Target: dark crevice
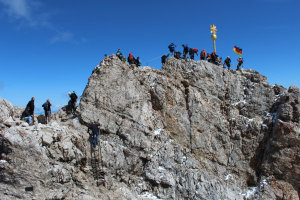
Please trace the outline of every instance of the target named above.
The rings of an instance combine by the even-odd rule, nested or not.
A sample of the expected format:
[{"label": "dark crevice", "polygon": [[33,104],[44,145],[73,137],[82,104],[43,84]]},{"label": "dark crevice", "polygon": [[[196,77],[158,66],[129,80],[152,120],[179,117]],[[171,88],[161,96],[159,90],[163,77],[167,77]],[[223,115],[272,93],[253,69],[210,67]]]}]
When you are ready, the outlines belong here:
[{"label": "dark crevice", "polygon": [[192,119],[192,113],[190,109],[189,100],[190,102],[190,96],[189,83],[186,81],[182,81],[181,83],[183,84],[184,88],[185,97],[186,109],[188,113],[188,117],[190,125],[189,129],[190,145],[190,149],[193,154],[192,138],[193,140],[192,135],[192,122],[191,117]]}]

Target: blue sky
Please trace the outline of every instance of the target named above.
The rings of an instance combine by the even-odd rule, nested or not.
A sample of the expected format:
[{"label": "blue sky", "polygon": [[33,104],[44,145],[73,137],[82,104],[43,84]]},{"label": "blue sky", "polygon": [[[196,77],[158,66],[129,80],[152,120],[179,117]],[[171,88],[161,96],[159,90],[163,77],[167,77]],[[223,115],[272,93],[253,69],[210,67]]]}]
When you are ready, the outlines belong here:
[{"label": "blue sky", "polygon": [[300,0],[250,0],[246,1],[222,0],[209,1],[197,0],[184,1],[154,0],[149,1],[143,0],[112,1],[88,0],[0,0],[0,65],[1,69],[0,78],[0,96],[18,106],[25,106],[32,96],[36,96],[36,107],[37,111],[42,109],[41,104],[49,98],[55,108],[67,103],[68,99],[67,92],[75,90],[81,96],[93,69],[104,58],[104,54],[113,54],[119,47],[127,56],[130,51],[135,56],[140,56],[142,64],[157,68],[161,67],[160,56],[168,52],[167,46],[172,42],[176,43],[180,47],[184,44],[211,52],[213,48],[209,28],[210,24],[215,24],[218,30],[217,53],[224,58],[229,55],[235,64],[238,56],[233,53],[232,49],[235,44],[243,49],[244,66],[258,71],[268,77],[268,81],[272,84],[276,83],[288,87],[293,84],[300,87],[299,75],[300,41]]}]

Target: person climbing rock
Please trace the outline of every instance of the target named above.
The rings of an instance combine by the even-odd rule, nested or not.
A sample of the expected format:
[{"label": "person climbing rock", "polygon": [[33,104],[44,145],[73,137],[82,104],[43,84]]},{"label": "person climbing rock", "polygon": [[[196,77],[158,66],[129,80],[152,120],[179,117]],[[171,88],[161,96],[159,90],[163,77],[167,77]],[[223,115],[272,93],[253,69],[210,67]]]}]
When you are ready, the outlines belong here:
[{"label": "person climbing rock", "polygon": [[189,49],[188,45],[182,45],[183,49],[183,58],[186,59],[189,51]]},{"label": "person climbing rock", "polygon": [[206,60],[206,53],[205,49],[203,49],[200,54],[200,60]]},{"label": "person climbing rock", "polygon": [[78,98],[74,90],[71,94],[70,92],[69,95],[70,99],[68,103],[68,108],[67,110],[68,114],[73,113],[74,113],[76,109],[76,105],[77,99]]},{"label": "person climbing rock", "polygon": [[243,59],[244,58],[240,57],[236,60],[238,61],[237,68],[237,70],[240,70],[240,66],[241,67],[243,63]]},{"label": "person climbing rock", "polygon": [[229,56],[228,55],[224,62],[224,65],[225,63],[228,68],[228,70],[231,70],[231,60]]},{"label": "person climbing rock", "polygon": [[176,59],[180,59],[181,57],[181,52],[177,51],[174,52],[174,56]]},{"label": "person climbing rock", "polygon": [[30,112],[30,107],[26,107],[21,116],[21,120],[26,121],[29,125],[33,123],[33,117]]},{"label": "person climbing rock", "polygon": [[129,53],[129,55],[127,59],[128,62],[131,66],[131,64],[135,64],[135,59],[132,54],[133,53]]},{"label": "person climbing rock", "polygon": [[99,127],[101,125],[95,122],[93,123],[91,123],[88,127],[88,134],[90,130],[92,131],[93,147],[95,148],[97,144],[99,133]]},{"label": "person climbing rock", "polygon": [[138,56],[135,60],[135,65],[137,66],[141,66],[140,59]]},{"label": "person climbing rock", "polygon": [[49,99],[47,99],[47,101],[41,106],[44,108],[45,116],[45,123],[48,124],[46,123],[50,122],[51,116],[51,104]]},{"label": "person climbing rock", "polygon": [[116,54],[116,55],[122,62],[123,56],[123,55],[120,49],[121,48],[119,48]]},{"label": "person climbing rock", "polygon": [[196,48],[191,48],[190,47],[189,52],[190,59],[194,59],[194,55],[196,52],[197,57],[198,55],[198,49]]},{"label": "person climbing rock", "polygon": [[162,65],[163,64],[164,64],[169,56],[169,54],[165,55],[164,54],[161,58]]},{"label": "person climbing rock", "polygon": [[174,56],[174,52],[176,47],[177,47],[177,45],[173,43],[171,43],[168,47],[170,52],[172,55],[173,56]]},{"label": "person climbing rock", "polygon": [[29,108],[29,110],[28,110],[30,115],[34,115],[34,111],[35,107],[34,105],[35,97],[32,97],[30,101],[28,103],[26,107],[27,108]]}]

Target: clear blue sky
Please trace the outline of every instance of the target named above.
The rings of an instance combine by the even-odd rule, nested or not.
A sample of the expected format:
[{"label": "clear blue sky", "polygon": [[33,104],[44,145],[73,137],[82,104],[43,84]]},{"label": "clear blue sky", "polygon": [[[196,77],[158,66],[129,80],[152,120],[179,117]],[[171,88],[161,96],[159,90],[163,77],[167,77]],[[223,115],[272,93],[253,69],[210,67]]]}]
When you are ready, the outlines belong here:
[{"label": "clear blue sky", "polygon": [[130,51],[136,56],[140,56],[143,65],[147,64],[155,68],[161,68],[160,56],[168,52],[167,46],[172,42],[177,43],[181,50],[181,44],[187,44],[191,47],[212,51],[212,43],[210,36],[209,26],[214,23],[218,28],[217,53],[224,58],[229,55],[235,64],[238,56],[233,53],[232,49],[235,44],[243,49],[244,66],[258,71],[262,74],[267,76],[271,84],[278,84],[288,87],[292,84],[300,86],[300,71],[298,59],[300,58],[300,11],[300,0],[251,0],[247,1],[221,0],[212,1],[196,0],[183,1],[173,0],[129,0],[125,1],[77,0],[0,0],[0,64],[1,68],[0,81],[0,96],[18,106],[25,106],[32,96],[36,96],[36,109],[40,110],[43,102],[49,97],[54,107],[66,104],[68,100],[67,92],[75,90],[81,96],[93,68],[104,58],[104,54],[113,54],[119,47],[127,56]]}]

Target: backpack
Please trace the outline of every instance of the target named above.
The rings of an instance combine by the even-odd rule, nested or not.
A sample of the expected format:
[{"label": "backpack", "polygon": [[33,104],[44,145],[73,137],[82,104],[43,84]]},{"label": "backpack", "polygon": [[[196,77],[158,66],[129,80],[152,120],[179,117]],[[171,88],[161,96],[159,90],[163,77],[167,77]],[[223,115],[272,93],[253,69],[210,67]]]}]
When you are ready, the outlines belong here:
[{"label": "backpack", "polygon": [[193,48],[193,50],[195,53],[199,51],[198,50],[197,48]]}]

